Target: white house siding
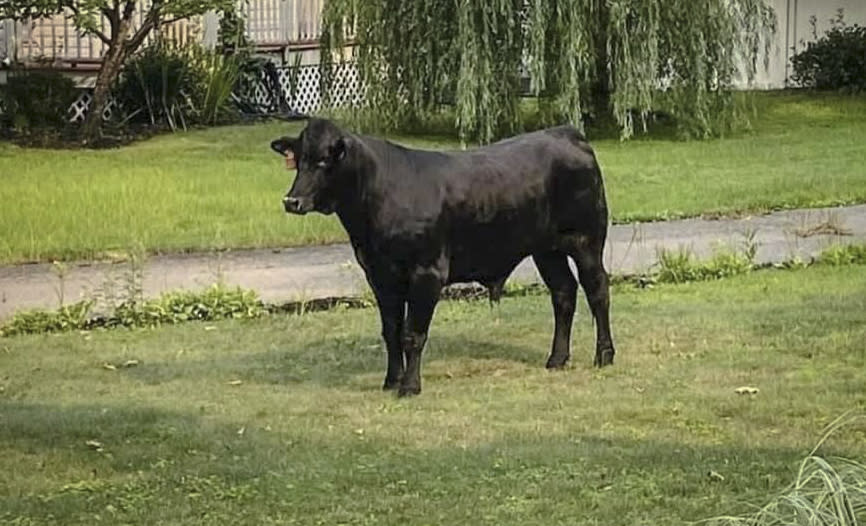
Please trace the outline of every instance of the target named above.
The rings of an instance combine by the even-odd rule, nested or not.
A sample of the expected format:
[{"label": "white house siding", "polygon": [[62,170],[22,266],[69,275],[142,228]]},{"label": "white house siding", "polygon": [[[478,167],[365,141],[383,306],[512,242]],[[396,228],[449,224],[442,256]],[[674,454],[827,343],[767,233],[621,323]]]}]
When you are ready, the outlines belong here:
[{"label": "white house siding", "polygon": [[12,22],[7,20],[0,20],[0,62],[8,58],[10,54],[9,46],[13,44],[11,36],[10,26],[12,25]]}]

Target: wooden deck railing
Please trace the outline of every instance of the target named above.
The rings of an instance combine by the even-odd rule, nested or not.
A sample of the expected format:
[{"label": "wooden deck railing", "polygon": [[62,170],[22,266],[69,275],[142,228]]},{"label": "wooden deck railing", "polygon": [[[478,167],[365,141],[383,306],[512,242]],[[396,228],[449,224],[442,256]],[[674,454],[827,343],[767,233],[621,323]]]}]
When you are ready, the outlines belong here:
[{"label": "wooden deck railing", "polygon": [[[106,46],[96,37],[79,35],[66,15],[57,16],[20,22],[0,21],[3,28],[0,35],[4,40],[0,47],[18,61],[26,64],[41,62],[79,66],[98,65]],[[321,14],[324,0],[247,0],[238,4],[246,19],[246,35],[258,46],[264,49],[315,45],[321,32]],[[218,16],[205,16],[181,21],[160,28],[161,33],[176,42],[199,41],[207,45],[214,45],[218,27]],[[139,0],[140,7],[137,13],[140,22],[143,15],[146,0]],[[107,31],[107,21],[103,21],[103,31]]]}]

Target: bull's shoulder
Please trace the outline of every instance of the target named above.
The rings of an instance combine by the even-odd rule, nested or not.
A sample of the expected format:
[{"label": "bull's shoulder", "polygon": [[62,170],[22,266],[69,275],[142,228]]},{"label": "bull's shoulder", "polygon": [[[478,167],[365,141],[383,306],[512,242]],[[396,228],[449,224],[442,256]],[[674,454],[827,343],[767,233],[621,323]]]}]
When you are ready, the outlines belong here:
[{"label": "bull's shoulder", "polygon": [[563,139],[570,142],[575,145],[588,145],[588,142],[584,134],[577,128],[571,125],[562,125],[557,127],[547,128],[541,132],[548,136],[557,139]]},{"label": "bull's shoulder", "polygon": [[543,133],[551,144],[556,146],[552,150],[556,153],[561,160],[576,167],[581,166],[587,168],[593,169],[597,168],[597,160],[594,150],[582,132],[575,127],[570,125],[565,125],[543,130]]}]

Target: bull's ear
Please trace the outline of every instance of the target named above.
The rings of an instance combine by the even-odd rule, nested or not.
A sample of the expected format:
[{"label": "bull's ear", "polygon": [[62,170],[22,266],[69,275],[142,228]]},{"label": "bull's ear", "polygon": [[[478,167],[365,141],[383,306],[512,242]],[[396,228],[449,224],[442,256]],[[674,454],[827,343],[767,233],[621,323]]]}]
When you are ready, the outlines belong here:
[{"label": "bull's ear", "polygon": [[338,162],[345,158],[347,151],[347,145],[345,139],[341,136],[330,148],[330,153],[332,162]]},{"label": "bull's ear", "polygon": [[296,138],[282,137],[271,142],[271,149],[282,156],[286,157],[290,155],[294,157],[297,140]]}]

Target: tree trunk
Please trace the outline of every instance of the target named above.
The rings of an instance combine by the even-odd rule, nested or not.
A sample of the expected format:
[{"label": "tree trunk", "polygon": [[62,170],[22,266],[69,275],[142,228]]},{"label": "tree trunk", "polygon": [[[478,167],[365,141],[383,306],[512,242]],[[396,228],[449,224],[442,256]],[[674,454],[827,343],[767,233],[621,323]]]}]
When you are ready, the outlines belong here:
[{"label": "tree trunk", "polygon": [[130,52],[130,43],[127,39],[131,29],[132,19],[135,9],[135,1],[129,1],[121,15],[116,6],[114,16],[109,16],[112,29],[110,41],[103,60],[102,66],[97,77],[92,100],[85,121],[83,131],[83,139],[85,144],[92,144],[100,138],[103,124],[103,113],[109,99],[110,89],[116,81],[127,57]]},{"label": "tree trunk", "polygon": [[103,113],[108,103],[111,88],[118,78],[126,57],[126,53],[122,43],[115,41],[106,54],[105,58],[96,80],[92,100],[87,113],[83,129],[83,137],[85,144],[92,144],[100,138],[103,124]]}]

